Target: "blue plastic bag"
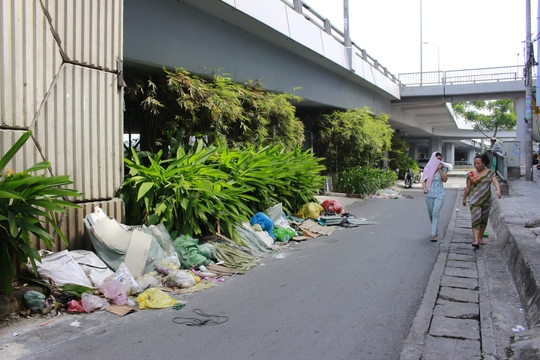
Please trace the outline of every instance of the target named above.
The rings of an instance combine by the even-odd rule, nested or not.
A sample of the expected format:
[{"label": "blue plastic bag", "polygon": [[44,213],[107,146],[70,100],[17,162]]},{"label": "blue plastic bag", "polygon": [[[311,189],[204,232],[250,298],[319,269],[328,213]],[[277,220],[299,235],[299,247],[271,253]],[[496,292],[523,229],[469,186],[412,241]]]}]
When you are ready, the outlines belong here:
[{"label": "blue plastic bag", "polygon": [[262,230],[267,231],[270,236],[275,240],[276,238],[274,234],[273,233],[274,225],[271,219],[265,214],[261,212],[259,212],[253,216],[250,221],[251,226],[258,224],[261,226]]}]

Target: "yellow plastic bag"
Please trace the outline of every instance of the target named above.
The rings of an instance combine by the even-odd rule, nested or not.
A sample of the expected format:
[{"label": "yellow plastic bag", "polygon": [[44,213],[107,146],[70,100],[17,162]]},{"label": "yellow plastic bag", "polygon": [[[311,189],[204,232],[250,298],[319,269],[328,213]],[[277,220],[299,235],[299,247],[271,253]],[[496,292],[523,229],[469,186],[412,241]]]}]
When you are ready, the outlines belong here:
[{"label": "yellow plastic bag", "polygon": [[324,210],[324,209],[320,204],[312,202],[303,205],[296,215],[300,217],[305,219],[308,218],[312,218],[317,219]]},{"label": "yellow plastic bag", "polygon": [[164,308],[171,307],[178,303],[178,300],[177,300],[168,294],[156,288],[149,288],[140,294],[136,299],[139,307],[141,310],[147,308]]}]

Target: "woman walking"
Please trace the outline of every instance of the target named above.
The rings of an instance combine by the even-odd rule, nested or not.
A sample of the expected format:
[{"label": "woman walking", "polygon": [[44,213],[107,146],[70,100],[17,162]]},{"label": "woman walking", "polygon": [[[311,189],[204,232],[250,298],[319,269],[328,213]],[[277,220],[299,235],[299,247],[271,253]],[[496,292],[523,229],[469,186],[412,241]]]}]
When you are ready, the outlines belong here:
[{"label": "woman walking", "polygon": [[470,194],[469,200],[471,217],[472,229],[474,240],[472,246],[476,248],[480,245],[486,244],[482,239],[484,233],[486,229],[492,201],[491,194],[491,184],[494,183],[497,198],[501,198],[501,191],[499,182],[494,171],[488,168],[489,164],[489,159],[486,154],[478,155],[474,158],[474,166],[475,170],[468,172],[466,177],[467,181],[462,203],[465,207],[467,198]]},{"label": "woman walking", "polygon": [[439,152],[433,152],[429,161],[423,170],[422,187],[424,191],[426,203],[431,224],[431,236],[430,240],[434,242],[437,241],[438,227],[440,214],[445,198],[445,192],[443,184],[447,181],[447,169],[442,162],[442,154]]}]

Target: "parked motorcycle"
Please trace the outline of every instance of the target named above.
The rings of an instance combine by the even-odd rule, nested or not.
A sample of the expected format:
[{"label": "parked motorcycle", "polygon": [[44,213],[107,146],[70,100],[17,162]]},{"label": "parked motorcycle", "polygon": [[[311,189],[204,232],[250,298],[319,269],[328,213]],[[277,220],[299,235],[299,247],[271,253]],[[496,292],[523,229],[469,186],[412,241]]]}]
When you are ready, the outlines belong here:
[{"label": "parked motorcycle", "polygon": [[405,188],[411,188],[412,186],[414,177],[414,173],[411,169],[407,169],[407,170],[405,173]]}]

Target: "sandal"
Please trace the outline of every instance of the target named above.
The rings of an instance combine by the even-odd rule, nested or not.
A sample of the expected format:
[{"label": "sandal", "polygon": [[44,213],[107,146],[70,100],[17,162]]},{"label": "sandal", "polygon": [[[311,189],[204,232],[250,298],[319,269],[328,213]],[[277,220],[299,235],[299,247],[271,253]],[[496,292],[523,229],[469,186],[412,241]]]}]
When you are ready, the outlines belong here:
[{"label": "sandal", "polygon": [[431,236],[430,240],[433,242],[436,242],[437,241],[437,237],[435,236]]},{"label": "sandal", "polygon": [[479,246],[479,244],[477,243],[473,243],[471,244],[474,248],[478,248]]},{"label": "sandal", "polygon": [[481,240],[480,242],[479,240],[479,245],[486,245],[487,243]]}]

